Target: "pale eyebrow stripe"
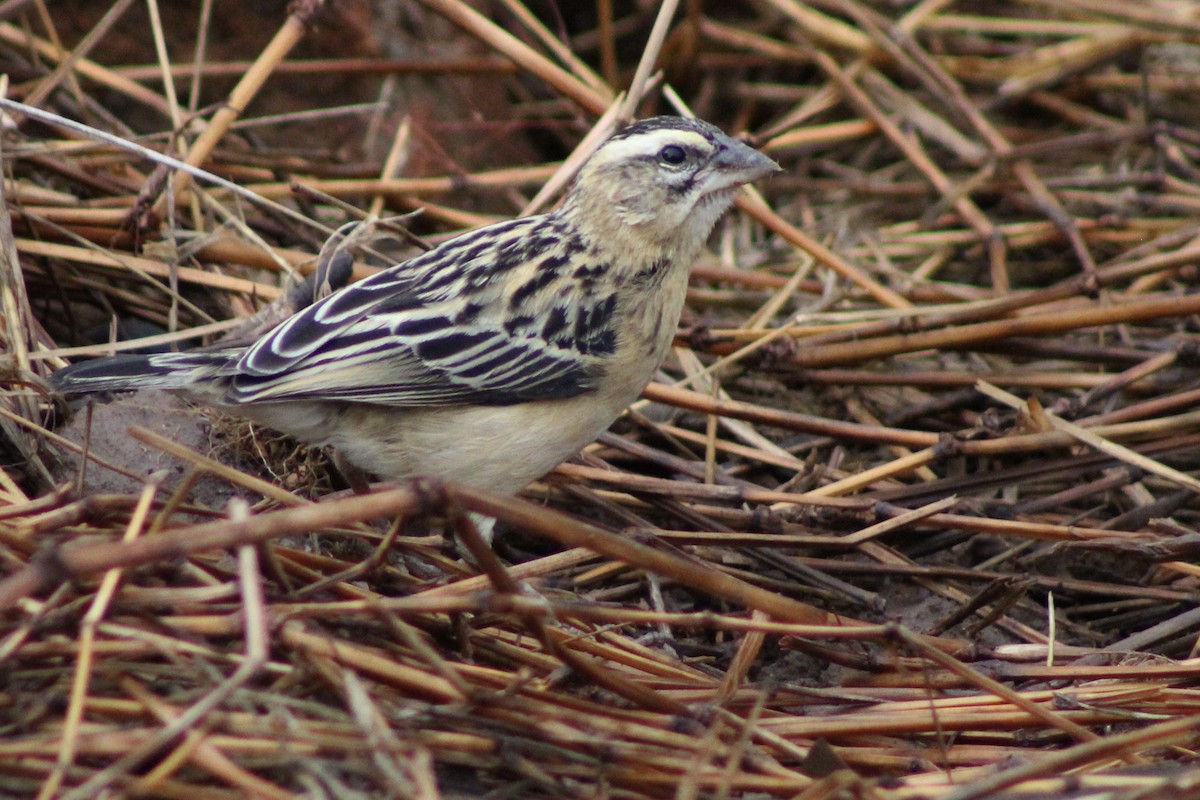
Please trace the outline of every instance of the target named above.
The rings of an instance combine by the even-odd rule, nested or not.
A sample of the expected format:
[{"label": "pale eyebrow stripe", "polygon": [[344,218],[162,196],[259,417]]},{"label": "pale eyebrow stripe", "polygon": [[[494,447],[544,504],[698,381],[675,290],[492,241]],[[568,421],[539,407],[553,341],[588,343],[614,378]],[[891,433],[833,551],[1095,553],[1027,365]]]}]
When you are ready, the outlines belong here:
[{"label": "pale eyebrow stripe", "polygon": [[667,144],[677,144],[681,146],[697,148],[706,152],[711,150],[713,146],[705,137],[695,132],[675,129],[660,129],[612,142],[600,150],[597,155],[602,157],[605,164],[615,160],[632,158],[651,154]]}]

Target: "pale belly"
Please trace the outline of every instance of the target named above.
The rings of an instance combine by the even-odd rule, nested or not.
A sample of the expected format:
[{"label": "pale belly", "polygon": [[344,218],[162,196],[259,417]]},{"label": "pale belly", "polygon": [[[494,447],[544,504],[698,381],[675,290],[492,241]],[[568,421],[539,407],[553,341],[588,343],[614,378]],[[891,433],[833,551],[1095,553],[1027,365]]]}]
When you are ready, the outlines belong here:
[{"label": "pale belly", "polygon": [[284,403],[242,409],[264,424],[318,445],[330,444],[351,463],[388,481],[421,476],[437,477],[474,487],[513,495],[597,438],[640,392],[627,391],[617,398],[588,394],[571,399],[488,407],[451,407],[422,410],[353,405],[339,407]]}]

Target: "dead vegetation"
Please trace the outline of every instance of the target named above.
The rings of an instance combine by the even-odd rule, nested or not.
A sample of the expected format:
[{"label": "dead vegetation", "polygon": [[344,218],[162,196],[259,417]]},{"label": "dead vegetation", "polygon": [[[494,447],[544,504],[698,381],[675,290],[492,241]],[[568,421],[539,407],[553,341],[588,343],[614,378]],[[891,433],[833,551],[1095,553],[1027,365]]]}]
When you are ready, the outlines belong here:
[{"label": "dead vegetation", "polygon": [[[1200,442],[1196,269],[1200,248],[1200,7],[1188,0],[980,2],[831,0],[661,3],[361,2],[97,4],[0,3],[0,61],[7,97],[59,117],[5,105],[1,297],[7,389],[0,410],[5,468],[0,474],[0,797],[404,797],[1169,798],[1196,792],[1200,661],[1196,661]],[[213,449],[206,417],[146,400],[134,429],[119,403],[77,416],[69,429],[40,379],[64,360],[138,346],[186,346],[230,331],[310,269],[327,234],[347,222],[422,209],[407,227],[429,239],[552,203],[573,165],[619,117],[687,110],[746,136],[784,165],[785,174],[744,197],[696,270],[685,326],[663,375],[609,435],[516,499],[422,483],[356,496],[328,486],[322,466],[262,432],[218,426],[238,448]],[[495,515],[504,529],[496,555],[479,541],[465,511]],[[403,236],[382,255],[359,254],[358,275],[417,247]],[[163,165],[113,139],[176,158],[206,175]],[[60,431],[89,444],[86,474]],[[441,537],[455,530],[475,565]]]}]

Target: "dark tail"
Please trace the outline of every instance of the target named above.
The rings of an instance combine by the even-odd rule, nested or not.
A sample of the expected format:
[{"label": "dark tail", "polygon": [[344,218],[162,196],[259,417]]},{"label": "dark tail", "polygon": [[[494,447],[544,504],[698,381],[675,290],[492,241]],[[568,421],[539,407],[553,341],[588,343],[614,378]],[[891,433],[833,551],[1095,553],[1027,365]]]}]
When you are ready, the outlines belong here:
[{"label": "dark tail", "polygon": [[231,353],[217,351],[205,353],[176,353],[143,355],[123,354],[79,362],[56,371],[50,377],[51,384],[59,393],[68,394],[145,389],[181,389],[198,380],[211,379],[226,374],[236,361]]}]

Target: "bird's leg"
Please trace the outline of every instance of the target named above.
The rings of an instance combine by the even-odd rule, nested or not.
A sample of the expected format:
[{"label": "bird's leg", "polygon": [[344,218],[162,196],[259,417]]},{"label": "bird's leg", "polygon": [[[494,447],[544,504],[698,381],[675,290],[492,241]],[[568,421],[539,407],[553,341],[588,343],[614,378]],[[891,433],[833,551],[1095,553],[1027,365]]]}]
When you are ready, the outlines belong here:
[{"label": "bird's leg", "polygon": [[370,482],[368,473],[350,462],[335,448],[329,448],[328,451],[335,467],[354,493],[360,495],[370,493]]}]

